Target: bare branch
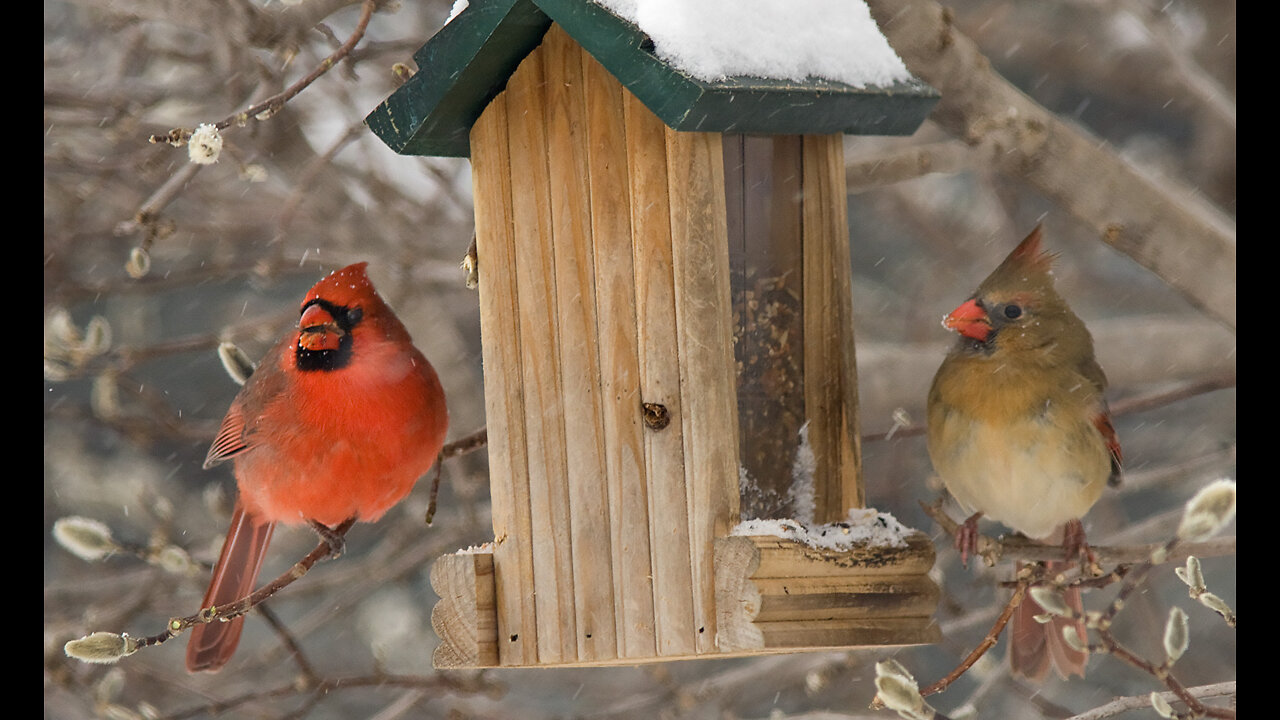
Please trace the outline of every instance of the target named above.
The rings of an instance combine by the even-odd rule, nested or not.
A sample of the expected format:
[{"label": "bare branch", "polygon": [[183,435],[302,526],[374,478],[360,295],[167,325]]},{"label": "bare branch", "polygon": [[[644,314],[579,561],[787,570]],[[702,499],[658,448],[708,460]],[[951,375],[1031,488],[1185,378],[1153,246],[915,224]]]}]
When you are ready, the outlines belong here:
[{"label": "bare branch", "polygon": [[1205,311],[1235,329],[1235,222],[1188,189],[1176,187],[1173,180],[1148,178],[1082,128],[1065,123],[996,74],[973,42],[953,27],[952,11],[932,0],[872,0],[868,3],[876,20],[911,71],[940,90],[942,97],[931,118],[958,138],[974,146],[992,167],[1032,184],[1097,233],[1099,237],[1147,267]]}]

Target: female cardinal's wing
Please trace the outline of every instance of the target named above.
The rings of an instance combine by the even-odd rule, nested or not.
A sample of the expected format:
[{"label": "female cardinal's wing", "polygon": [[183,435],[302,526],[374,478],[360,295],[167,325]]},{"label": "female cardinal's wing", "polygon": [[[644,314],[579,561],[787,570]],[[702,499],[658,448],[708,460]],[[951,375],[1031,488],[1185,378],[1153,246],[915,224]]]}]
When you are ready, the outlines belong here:
[{"label": "female cardinal's wing", "polygon": [[1108,384],[1105,374],[1091,353],[1079,367],[1081,373],[1098,391],[1098,409],[1093,418],[1093,423],[1102,436],[1110,455],[1111,473],[1108,479],[1108,486],[1117,486],[1121,484],[1122,476],[1122,453],[1120,444],[1112,422],[1108,406],[1103,394]]},{"label": "female cardinal's wing", "polygon": [[1120,486],[1122,479],[1122,451],[1105,402],[1104,400],[1102,412],[1094,417],[1094,425],[1102,435],[1110,455],[1111,465],[1111,473],[1108,479],[1108,486]]}]

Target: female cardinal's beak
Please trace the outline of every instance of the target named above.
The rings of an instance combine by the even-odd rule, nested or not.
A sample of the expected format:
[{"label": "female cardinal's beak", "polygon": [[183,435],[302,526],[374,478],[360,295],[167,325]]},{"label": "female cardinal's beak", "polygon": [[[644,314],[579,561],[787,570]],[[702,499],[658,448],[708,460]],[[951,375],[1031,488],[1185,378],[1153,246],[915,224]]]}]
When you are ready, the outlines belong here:
[{"label": "female cardinal's beak", "polygon": [[981,341],[986,341],[991,333],[992,328],[985,310],[980,307],[975,299],[970,299],[955,309],[943,319],[943,326],[960,334]]}]

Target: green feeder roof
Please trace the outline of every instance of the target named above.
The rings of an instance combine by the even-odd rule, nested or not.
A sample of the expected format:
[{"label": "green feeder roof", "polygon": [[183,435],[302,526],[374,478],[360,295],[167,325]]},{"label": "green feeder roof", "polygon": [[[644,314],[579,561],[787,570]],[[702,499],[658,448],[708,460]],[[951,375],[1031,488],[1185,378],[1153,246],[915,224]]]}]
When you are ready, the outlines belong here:
[{"label": "green feeder roof", "polygon": [[522,60],[539,44],[552,21],[557,23],[667,125],[675,130],[756,134],[819,134],[906,135],[915,131],[940,97],[935,89],[916,79],[886,87],[858,88],[843,83],[811,78],[804,83],[749,77],[732,77],[716,82],[699,81],[655,56],[651,39],[637,27],[590,0],[471,0],[469,7],[442,28],[413,55],[420,71],[366,117],[366,123],[386,144],[400,154],[468,157],[470,128],[493,97],[500,93]]}]

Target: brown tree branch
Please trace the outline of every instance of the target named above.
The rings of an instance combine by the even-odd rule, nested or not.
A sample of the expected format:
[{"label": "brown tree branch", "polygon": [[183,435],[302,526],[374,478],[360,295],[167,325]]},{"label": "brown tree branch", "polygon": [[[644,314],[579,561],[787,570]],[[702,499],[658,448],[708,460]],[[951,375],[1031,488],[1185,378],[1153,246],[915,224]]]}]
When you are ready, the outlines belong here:
[{"label": "brown tree branch", "polygon": [[[1089,711],[1072,716],[1065,720],[1103,720],[1123,714],[1131,710],[1142,710],[1151,708],[1151,701],[1149,695],[1118,698],[1104,705],[1095,708]],[[1187,688],[1187,693],[1198,699],[1234,696],[1236,692],[1236,681],[1225,682]],[[1178,699],[1171,691],[1161,695],[1169,703]]]},{"label": "brown tree branch", "polygon": [[1234,330],[1235,324],[1235,222],[1190,190],[1145,176],[1081,127],[1065,123],[995,73],[975,44],[952,25],[952,11],[933,0],[872,0],[868,3],[876,21],[911,71],[940,90],[942,98],[930,117],[947,131],[975,147],[992,167],[1031,184],[1108,242],[1159,276],[1199,307]]},{"label": "brown tree branch", "polygon": [[956,141],[946,141],[895,149],[862,157],[849,157],[846,162],[846,180],[848,193],[852,195],[934,173],[957,173],[973,167],[974,161],[972,149]]}]

